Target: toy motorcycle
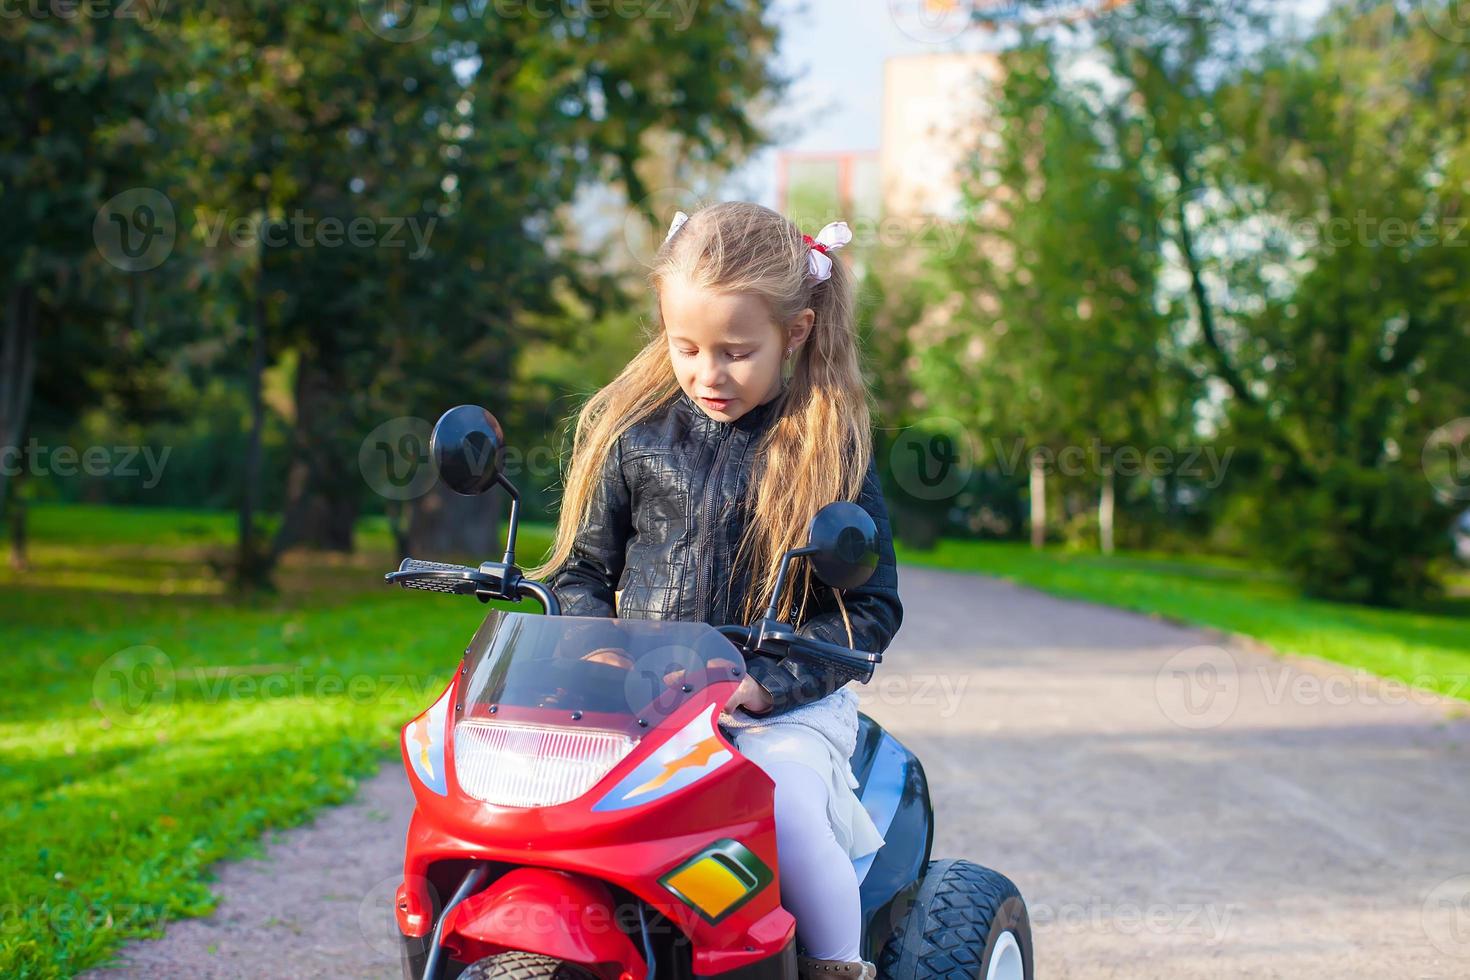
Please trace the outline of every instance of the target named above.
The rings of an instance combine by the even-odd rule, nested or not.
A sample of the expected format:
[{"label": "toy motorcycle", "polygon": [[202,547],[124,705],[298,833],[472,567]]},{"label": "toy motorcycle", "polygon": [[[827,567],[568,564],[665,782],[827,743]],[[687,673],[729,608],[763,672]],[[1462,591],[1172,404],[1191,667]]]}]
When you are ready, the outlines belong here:
[{"label": "toy motorcycle", "polygon": [[[800,637],[771,607],[751,626],[561,616],[556,596],[545,584],[524,578],[514,562],[519,496],[502,471],[505,443],[498,421],[485,409],[462,405],[446,413],[434,427],[430,451],[444,483],[463,495],[503,486],[512,500],[504,559],[474,568],[408,559],[385,579],[404,587],[514,602],[534,598],[546,615],[492,610],[469,643],[456,676],[435,703],[403,728],[401,744],[416,803],[408,833],[403,878],[395,900],[405,980],[703,980],[797,980],[795,919],[782,907],[771,779],[740,753],[718,720],[752,656],[803,656],[865,682],[882,656]],[[862,714],[852,763],[862,803],[886,838],[882,848],[854,863],[862,886],[863,954],[888,979],[1033,980],[1032,943],[1026,903],[1007,877],[964,860],[930,860],[933,817],[923,768],[912,752]],[[823,508],[812,521],[808,546],[784,555],[774,595],[781,595],[792,560],[805,557],[823,582],[841,590],[861,586],[876,567],[876,526],[861,506],[840,501]]]}]

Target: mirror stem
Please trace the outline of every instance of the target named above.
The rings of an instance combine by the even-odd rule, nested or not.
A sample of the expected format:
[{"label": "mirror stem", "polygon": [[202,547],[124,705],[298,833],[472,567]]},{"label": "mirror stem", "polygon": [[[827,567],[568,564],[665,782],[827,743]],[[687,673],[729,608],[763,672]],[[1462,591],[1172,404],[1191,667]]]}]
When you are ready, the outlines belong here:
[{"label": "mirror stem", "polygon": [[504,552],[503,563],[508,566],[514,566],[514,555],[519,513],[519,494],[516,488],[503,473],[498,473],[496,483],[505,488],[510,498],[511,504],[505,554]]},{"label": "mirror stem", "polygon": [[764,619],[776,619],[778,603],[784,589],[791,561],[796,557],[815,553],[818,549],[814,545],[790,550],[783,555],[770,602],[764,614]]}]

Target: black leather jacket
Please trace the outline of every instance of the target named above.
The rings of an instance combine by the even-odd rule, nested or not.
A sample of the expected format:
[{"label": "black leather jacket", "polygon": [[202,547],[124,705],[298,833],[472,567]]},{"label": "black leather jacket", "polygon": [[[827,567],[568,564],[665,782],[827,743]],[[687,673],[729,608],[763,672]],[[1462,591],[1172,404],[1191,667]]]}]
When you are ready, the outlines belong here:
[{"label": "black leather jacket", "polygon": [[[610,451],[591,501],[588,523],[576,539],[570,557],[548,580],[566,615],[702,621],[718,626],[738,622],[750,582],[745,568],[732,573],[733,558],[745,521],[743,503],[759,439],[785,393],[727,424],[710,418],[682,391],[668,406],[627,430]],[[799,634],[872,652],[883,652],[903,621],[890,526],[875,466],[870,464],[858,503],[872,515],[878,527],[879,564],[866,585],[842,592],[853,634],[851,643],[832,588],[818,585],[808,598],[805,618],[797,625]],[[794,660],[751,656],[747,670],[773,697],[771,716],[830,694],[846,682],[840,673]]]}]

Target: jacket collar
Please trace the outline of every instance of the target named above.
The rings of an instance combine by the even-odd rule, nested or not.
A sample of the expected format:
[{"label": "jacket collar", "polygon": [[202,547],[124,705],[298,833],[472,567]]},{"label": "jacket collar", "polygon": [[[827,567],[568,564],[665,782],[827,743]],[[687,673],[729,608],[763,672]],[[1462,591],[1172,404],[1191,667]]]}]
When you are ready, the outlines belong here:
[{"label": "jacket collar", "polygon": [[781,391],[770,400],[753,408],[732,422],[722,422],[707,415],[702,408],[681,389],[675,404],[693,420],[695,431],[712,435],[731,429],[749,433],[760,430],[775,416],[789,389],[783,385]]}]

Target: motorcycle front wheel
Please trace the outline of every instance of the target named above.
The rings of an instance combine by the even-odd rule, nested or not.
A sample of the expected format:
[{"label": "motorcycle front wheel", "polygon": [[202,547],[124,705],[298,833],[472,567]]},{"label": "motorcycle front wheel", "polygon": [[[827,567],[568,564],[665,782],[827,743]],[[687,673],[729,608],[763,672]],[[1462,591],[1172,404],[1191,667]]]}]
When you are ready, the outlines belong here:
[{"label": "motorcycle front wheel", "polygon": [[595,975],[579,964],[570,963],[539,954],[519,951],[511,951],[482,959],[466,967],[460,975],[458,980],[596,980]]}]

